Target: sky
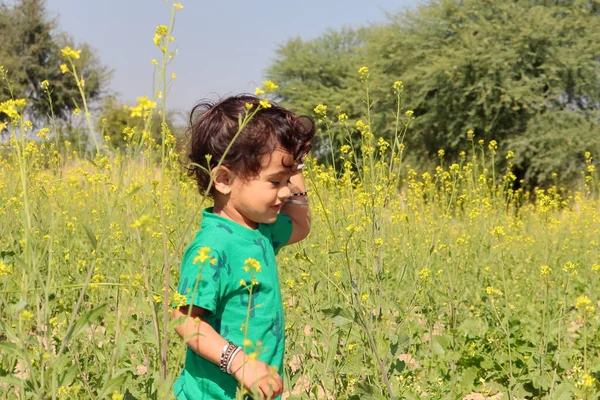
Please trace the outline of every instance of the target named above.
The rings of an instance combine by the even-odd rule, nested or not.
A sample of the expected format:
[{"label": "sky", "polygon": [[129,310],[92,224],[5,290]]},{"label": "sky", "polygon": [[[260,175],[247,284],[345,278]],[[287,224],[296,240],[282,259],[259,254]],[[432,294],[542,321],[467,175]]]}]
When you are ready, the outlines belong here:
[{"label": "sky", "polygon": [[[255,0],[251,1],[233,0],[226,1],[182,0],[183,8],[177,12],[174,33],[178,54],[169,67],[169,73],[177,73],[166,102],[170,108],[185,113],[198,101],[207,98],[214,99],[242,92],[253,92],[265,79],[264,72],[275,57],[277,48],[291,38],[300,37],[305,40],[316,38],[328,30],[385,23],[387,11],[394,13],[407,7],[414,8],[417,0],[313,0],[293,1]],[[77,43],[86,42],[97,51],[102,63],[114,71],[108,89],[126,104],[133,104],[138,96],[152,96],[153,68],[150,60],[160,58],[160,51],[153,43],[154,30],[157,24],[168,25],[172,3],[161,0],[47,0],[47,8],[51,15],[58,18],[59,29],[70,34]]]}]

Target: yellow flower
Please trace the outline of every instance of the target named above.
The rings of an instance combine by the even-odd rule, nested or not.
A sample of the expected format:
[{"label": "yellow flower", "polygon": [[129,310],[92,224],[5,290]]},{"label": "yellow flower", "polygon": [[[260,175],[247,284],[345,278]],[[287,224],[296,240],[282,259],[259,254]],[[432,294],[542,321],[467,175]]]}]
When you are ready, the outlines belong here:
[{"label": "yellow flower", "polygon": [[594,383],[595,382],[595,378],[592,376],[588,374],[584,374],[582,378],[582,382],[583,386],[587,387],[591,387]]},{"label": "yellow flower", "polygon": [[402,89],[403,87],[403,82],[401,81],[395,81],[393,84],[393,89],[398,90]]},{"label": "yellow flower", "polygon": [[571,263],[573,262],[567,261],[563,267],[563,271],[566,273],[570,273],[572,275],[577,275],[578,273],[578,268],[577,264]]},{"label": "yellow flower", "polygon": [[258,87],[256,87],[255,91],[255,95],[258,96],[265,94],[265,91]]},{"label": "yellow flower", "polygon": [[243,287],[247,286],[247,284],[245,280],[244,279],[240,279],[239,284],[240,282],[240,286],[245,286]]},{"label": "yellow flower", "polygon": [[445,154],[445,151],[443,149],[439,149],[441,150],[438,150],[438,156],[439,158],[443,158]]},{"label": "yellow flower", "polygon": [[124,399],[124,395],[117,391],[114,391],[111,397],[111,400],[122,400]]},{"label": "yellow flower", "polygon": [[138,105],[130,108],[131,113],[130,116],[133,117],[145,117],[152,109],[156,108],[157,104],[156,102],[152,101],[146,96],[141,96],[143,97],[138,97],[137,101]]},{"label": "yellow flower", "polygon": [[212,258],[209,254],[212,248],[205,246],[198,250],[197,256],[193,259],[193,264],[203,263],[207,260],[209,260]]},{"label": "yellow flower", "polygon": [[405,113],[405,114],[407,117],[411,117],[414,113],[414,111],[412,110],[407,110]]},{"label": "yellow flower", "polygon": [[428,268],[424,268],[419,271],[418,278],[421,280],[425,280],[430,276],[431,272],[432,271]]},{"label": "yellow flower", "polygon": [[540,268],[540,275],[541,277],[545,277],[549,275],[552,271],[552,267],[551,269],[548,265],[541,265]]},{"label": "yellow flower", "polygon": [[79,59],[80,57],[80,50],[75,50],[70,47],[71,46],[66,46],[65,48],[61,49],[61,52],[64,57],[68,58]]},{"label": "yellow flower", "polygon": [[65,74],[65,73],[69,72],[69,69],[67,65],[65,64],[61,64],[60,67],[61,73]]},{"label": "yellow flower", "polygon": [[501,296],[503,293],[499,290],[492,288],[494,287],[489,286],[487,287],[486,288],[486,293],[491,296]]},{"label": "yellow flower", "polygon": [[327,105],[322,104],[318,104],[314,109],[314,113],[318,115],[326,116],[327,109]]},{"label": "yellow flower", "polygon": [[179,3],[174,3],[173,6],[176,10],[179,10],[183,8],[183,6],[181,2],[177,2]]},{"label": "yellow flower", "polygon": [[575,306],[576,309],[579,309],[585,306],[589,306],[591,303],[591,301],[587,296],[583,295],[577,298]]},{"label": "yellow flower", "polygon": [[362,81],[364,81],[368,79],[369,75],[369,71],[368,67],[364,66],[360,68],[359,68],[358,72]]},{"label": "yellow flower", "polygon": [[263,88],[266,93],[271,93],[275,91],[278,87],[273,81],[269,80],[268,80],[263,83]]},{"label": "yellow flower", "polygon": [[177,75],[174,73],[171,74],[171,78],[172,80],[176,79]]},{"label": "yellow flower", "polygon": [[80,109],[76,107],[73,111],[74,116],[75,115],[79,115],[81,111]]},{"label": "yellow flower", "polygon": [[48,80],[44,80],[41,82],[41,86],[44,88],[48,88],[49,84],[49,81]]},{"label": "yellow flower", "polygon": [[157,60],[156,59],[152,59],[151,61],[152,65],[153,65],[157,66],[158,64]]},{"label": "yellow flower", "polygon": [[467,133],[467,137],[469,140],[473,140],[474,136],[474,131],[472,130],[468,130]]},{"label": "yellow flower", "polygon": [[10,265],[6,265],[1,259],[0,262],[0,277],[3,276],[7,276],[13,273],[13,267]]},{"label": "yellow flower", "polygon": [[20,315],[23,320],[31,320],[34,316],[34,314],[27,310],[23,310]]},{"label": "yellow flower", "polygon": [[175,292],[172,297],[172,303],[174,307],[181,307],[187,304],[187,296],[179,293],[177,292]]},{"label": "yellow flower", "polygon": [[168,31],[168,27],[164,25],[158,25],[155,30],[155,34],[159,35],[160,37],[164,37],[167,35]]},{"label": "yellow flower", "polygon": [[261,107],[267,109],[265,108],[270,108],[271,106],[271,104],[266,100],[260,100],[260,102],[259,103]]},{"label": "yellow flower", "polygon": [[490,234],[496,236],[501,237],[506,235],[506,234],[503,227],[501,226],[496,226],[498,227],[494,227],[490,232]]},{"label": "yellow flower", "polygon": [[347,145],[342,145],[340,148],[340,152],[344,154],[348,153],[351,149],[351,146]]},{"label": "yellow flower", "polygon": [[257,272],[261,272],[261,265],[259,261],[255,259],[251,258],[247,258],[244,263],[255,270]]}]

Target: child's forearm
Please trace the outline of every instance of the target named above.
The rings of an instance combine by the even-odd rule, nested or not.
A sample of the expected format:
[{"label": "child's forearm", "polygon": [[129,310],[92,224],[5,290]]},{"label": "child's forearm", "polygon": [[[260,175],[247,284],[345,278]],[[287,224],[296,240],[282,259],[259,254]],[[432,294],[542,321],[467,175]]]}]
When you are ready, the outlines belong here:
[{"label": "child's forearm", "polygon": [[[192,307],[192,311],[188,314],[188,306],[173,310],[172,318],[176,319],[182,317],[185,321],[174,330],[185,340],[187,344],[196,354],[219,366],[223,349],[228,342],[214,330],[212,326],[202,319],[204,310],[198,307]],[[282,392],[283,382],[276,370],[261,361],[249,358],[243,351],[239,351],[231,361],[230,370],[231,374],[248,389],[258,389],[261,394],[271,393],[275,396],[279,396]]]},{"label": "child's forearm", "polygon": [[[202,319],[203,310],[197,307],[193,307],[192,312],[188,316],[188,307],[183,307],[178,309],[173,309],[172,319],[185,317],[184,322],[175,329],[179,336],[183,338],[188,346],[198,355],[217,365],[221,364],[220,363],[223,348],[229,342],[216,332],[212,326]],[[247,360],[246,354],[240,351],[232,361],[231,366],[231,372],[237,372]]]},{"label": "child's forearm", "polygon": [[[291,196],[281,209],[282,213],[289,216],[293,223],[293,228],[292,235],[288,243],[289,244],[297,242],[304,239],[309,234],[311,225],[311,215],[307,195],[303,195],[299,196]],[[306,187],[301,172],[294,175],[290,178],[289,188],[292,193],[302,193],[306,191]]]},{"label": "child's forearm", "polygon": [[182,308],[173,310],[173,318],[185,317],[184,322],[175,329],[179,336],[183,338],[188,346],[197,354],[215,364],[219,365],[223,347],[227,344],[226,340],[214,330],[214,328],[201,318],[201,316],[193,312],[188,316],[188,309],[184,307]]}]

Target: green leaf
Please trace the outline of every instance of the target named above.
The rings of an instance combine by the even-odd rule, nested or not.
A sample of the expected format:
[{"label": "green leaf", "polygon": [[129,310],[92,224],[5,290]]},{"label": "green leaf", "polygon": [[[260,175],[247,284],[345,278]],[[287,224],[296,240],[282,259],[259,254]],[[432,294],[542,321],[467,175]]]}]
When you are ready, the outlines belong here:
[{"label": "green leaf", "polygon": [[107,307],[107,304],[104,304],[84,314],[78,319],[74,325],[70,335],[68,333],[65,339],[66,341],[70,341],[78,336],[104,313]]},{"label": "green leaf", "polygon": [[444,336],[433,336],[432,339],[434,352],[439,355],[444,355],[449,346],[449,342],[447,338]]},{"label": "green leaf", "polygon": [[22,383],[22,380],[17,378],[13,376],[0,376],[0,384],[7,384],[16,387],[21,387]]},{"label": "green leaf", "polygon": [[573,398],[572,393],[572,391],[569,385],[565,382],[564,382],[557,386],[557,387],[555,391],[552,396],[552,400],[569,400]]},{"label": "green leaf", "polygon": [[353,322],[354,320],[353,316],[349,310],[340,308],[329,308],[327,309],[322,309],[321,311],[325,316],[330,318],[332,323],[337,327],[349,324]]},{"label": "green leaf", "polygon": [[112,393],[116,390],[123,386],[128,376],[124,373],[121,374],[106,381],[103,386],[97,398],[104,398]]},{"label": "green leaf", "polygon": [[461,386],[464,391],[469,390],[473,387],[475,379],[477,378],[478,374],[478,370],[474,367],[470,367],[465,370],[462,374],[461,379]]},{"label": "green leaf", "polygon": [[92,249],[96,249],[97,247],[97,241],[95,236],[91,228],[86,224],[84,224],[84,229],[92,245]]},{"label": "green leaf", "polygon": [[22,351],[18,348],[16,344],[10,342],[4,341],[0,341],[0,353],[11,353],[20,357],[22,356]]}]

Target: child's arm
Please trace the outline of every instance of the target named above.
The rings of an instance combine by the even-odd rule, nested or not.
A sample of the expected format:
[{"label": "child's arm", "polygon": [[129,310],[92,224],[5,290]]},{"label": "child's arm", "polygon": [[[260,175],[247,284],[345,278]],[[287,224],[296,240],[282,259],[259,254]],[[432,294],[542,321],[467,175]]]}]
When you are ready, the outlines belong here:
[{"label": "child's arm", "polygon": [[[173,310],[172,319],[185,317],[184,322],[175,329],[178,334],[195,353],[217,365],[220,363],[222,349],[228,342],[220,335],[202,318],[205,310],[193,305],[190,313],[188,305]],[[283,381],[276,371],[265,363],[258,360],[249,358],[246,354],[240,351],[232,361],[231,369],[233,376],[249,390],[257,390],[264,399],[277,397],[283,392]]]},{"label": "child's arm", "polygon": [[[291,202],[285,203],[281,210],[282,213],[289,216],[292,221],[292,233],[287,245],[292,244],[300,241],[307,237],[310,231],[311,225],[311,220],[310,209],[307,196],[292,196],[289,198]],[[301,171],[301,170],[291,177],[290,180],[289,187],[292,193],[298,193],[305,192],[306,188]],[[307,204],[297,204],[305,202]]]}]

